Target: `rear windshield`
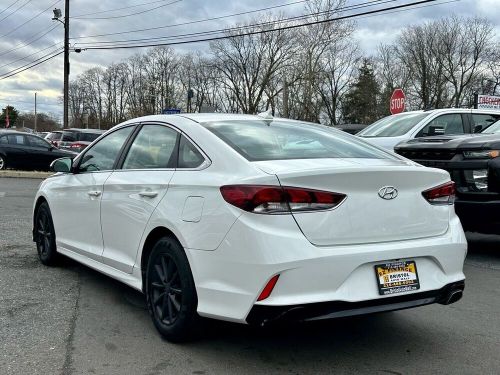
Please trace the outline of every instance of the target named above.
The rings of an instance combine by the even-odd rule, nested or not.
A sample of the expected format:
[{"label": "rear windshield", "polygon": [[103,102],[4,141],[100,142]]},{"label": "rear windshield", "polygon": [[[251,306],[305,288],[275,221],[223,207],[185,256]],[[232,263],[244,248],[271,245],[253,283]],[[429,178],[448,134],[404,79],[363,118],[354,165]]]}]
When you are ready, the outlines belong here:
[{"label": "rear windshield", "polygon": [[484,131],[483,129],[482,133],[485,134],[489,134],[500,133],[500,120],[487,127]]},{"label": "rear windshield", "polygon": [[410,131],[413,127],[430,114],[429,112],[422,113],[418,112],[416,113],[409,113],[390,116],[384,118],[374,123],[357,134],[358,136],[367,137],[394,137],[403,135]]},{"label": "rear windshield", "polygon": [[387,153],[347,134],[324,126],[304,123],[280,120],[272,121],[246,120],[241,121],[224,121],[203,123],[203,125],[249,161],[281,160],[288,159],[351,158],[387,159],[392,157]]},{"label": "rear windshield", "polygon": [[75,132],[69,131],[63,131],[61,141],[69,142],[73,142],[77,140]]},{"label": "rear windshield", "polygon": [[98,138],[101,134],[102,133],[80,133],[78,139],[79,137],[79,141],[90,142],[91,142]]}]

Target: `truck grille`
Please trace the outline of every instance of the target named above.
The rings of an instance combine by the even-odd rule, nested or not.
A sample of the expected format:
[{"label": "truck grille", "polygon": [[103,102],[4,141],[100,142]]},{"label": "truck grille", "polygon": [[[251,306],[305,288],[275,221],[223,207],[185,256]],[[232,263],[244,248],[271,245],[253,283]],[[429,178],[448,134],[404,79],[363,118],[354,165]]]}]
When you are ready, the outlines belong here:
[{"label": "truck grille", "polygon": [[399,150],[397,153],[409,159],[417,161],[426,160],[451,160],[455,156],[455,152],[451,151],[429,151],[407,150]]}]

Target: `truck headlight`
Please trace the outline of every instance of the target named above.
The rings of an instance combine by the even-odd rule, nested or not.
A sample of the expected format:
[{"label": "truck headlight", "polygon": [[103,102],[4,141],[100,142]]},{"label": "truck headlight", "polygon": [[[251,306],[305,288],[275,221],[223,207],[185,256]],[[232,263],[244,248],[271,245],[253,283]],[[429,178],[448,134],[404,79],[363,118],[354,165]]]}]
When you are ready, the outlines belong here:
[{"label": "truck headlight", "polygon": [[465,170],[465,177],[468,185],[474,189],[472,190],[479,191],[488,191],[488,169],[481,169],[479,170]]},{"label": "truck headlight", "polygon": [[488,159],[495,158],[499,156],[500,156],[500,151],[498,150],[481,150],[479,151],[464,151],[463,153],[465,158],[468,159]]}]

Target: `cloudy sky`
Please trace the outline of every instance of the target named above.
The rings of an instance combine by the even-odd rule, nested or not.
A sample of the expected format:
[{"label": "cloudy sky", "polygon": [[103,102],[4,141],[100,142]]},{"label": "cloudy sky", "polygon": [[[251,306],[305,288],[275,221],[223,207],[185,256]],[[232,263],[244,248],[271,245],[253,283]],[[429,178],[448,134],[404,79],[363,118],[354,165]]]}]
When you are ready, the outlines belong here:
[{"label": "cloudy sky", "polygon": [[[91,36],[170,25],[245,12],[273,6],[282,6],[270,12],[282,12],[289,16],[304,14],[305,1],[293,0],[101,0],[70,0],[70,35],[72,46],[84,48],[86,42],[162,37],[171,35],[218,29],[249,20],[263,13],[255,13],[188,25],[117,35],[97,37]],[[52,8],[64,8],[64,0],[0,0],[0,109],[10,104],[22,111],[32,111],[34,106],[34,92],[38,94],[38,111],[52,113],[61,118],[62,108],[60,101],[63,84],[62,55],[14,76],[2,79],[6,75],[39,59],[50,56],[61,47],[64,34],[62,24],[52,20]],[[500,0],[438,0],[431,6],[421,6],[411,10],[361,17],[356,20],[356,37],[367,55],[373,53],[379,44],[391,42],[405,26],[419,23],[454,14],[461,16],[477,16],[486,18],[494,24],[497,37],[500,40]],[[145,49],[124,50],[84,51],[80,54],[70,53],[71,77],[75,78],[79,73],[93,66],[106,66]],[[416,0],[373,1],[363,0],[347,0],[347,6],[365,3],[379,3],[378,7],[364,8],[360,11],[408,3]],[[208,49],[207,42],[173,47],[180,52]]]}]

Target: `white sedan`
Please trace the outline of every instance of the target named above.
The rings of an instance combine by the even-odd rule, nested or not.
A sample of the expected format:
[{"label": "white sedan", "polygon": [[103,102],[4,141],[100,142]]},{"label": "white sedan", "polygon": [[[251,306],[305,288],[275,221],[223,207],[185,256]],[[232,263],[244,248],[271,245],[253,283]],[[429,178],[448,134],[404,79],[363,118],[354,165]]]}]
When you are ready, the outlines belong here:
[{"label": "white sedan", "polygon": [[460,300],[464,286],[463,264],[467,245],[461,225],[454,211],[454,187],[447,172],[423,167],[370,145],[356,137],[318,125],[264,116],[205,114],[151,116],[130,120],[113,128],[94,142],[73,160],[66,158],[56,160],[51,167],[56,173],[41,184],[34,203],[33,237],[42,263],[51,265],[63,254],[145,293],[153,322],[161,334],[171,341],[181,341],[191,336],[201,316],[243,323],[263,325],[280,319],[312,320],[401,309],[434,303],[448,304]]}]

